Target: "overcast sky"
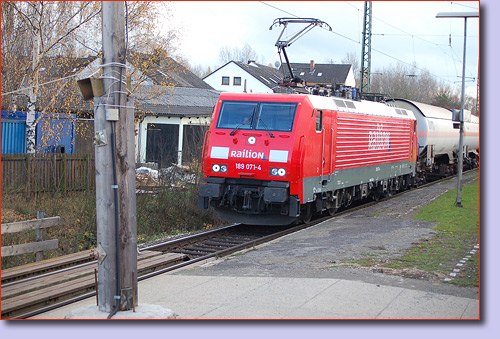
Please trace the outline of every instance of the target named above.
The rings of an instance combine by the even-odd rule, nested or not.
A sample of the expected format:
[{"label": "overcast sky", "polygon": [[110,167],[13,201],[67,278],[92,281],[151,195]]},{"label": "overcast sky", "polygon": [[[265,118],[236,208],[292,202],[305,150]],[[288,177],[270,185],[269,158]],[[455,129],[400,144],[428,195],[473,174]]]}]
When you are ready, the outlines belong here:
[{"label": "overcast sky", "polygon": [[[261,62],[274,64],[279,58],[275,44],[283,27],[270,28],[275,18],[288,17],[318,18],[332,26],[333,32],[317,27],[292,44],[287,50],[291,62],[308,63],[311,59],[318,63],[334,62],[339,63],[351,52],[361,59],[361,40],[363,21],[363,1],[230,1],[217,2],[213,1],[176,1],[172,3],[173,17],[167,26],[178,28],[181,34],[180,54],[193,65],[216,67],[221,65],[219,58],[219,50],[225,46],[242,48],[247,43],[256,51]],[[425,68],[440,80],[459,89],[461,85],[464,19],[436,19],[437,12],[473,12],[478,10],[480,1],[373,1],[372,40],[372,73],[397,63],[417,65],[416,74]],[[475,96],[478,72],[479,42],[479,19],[468,19],[466,70],[468,92]],[[300,29],[302,25],[290,25],[287,33],[292,34]]]}]

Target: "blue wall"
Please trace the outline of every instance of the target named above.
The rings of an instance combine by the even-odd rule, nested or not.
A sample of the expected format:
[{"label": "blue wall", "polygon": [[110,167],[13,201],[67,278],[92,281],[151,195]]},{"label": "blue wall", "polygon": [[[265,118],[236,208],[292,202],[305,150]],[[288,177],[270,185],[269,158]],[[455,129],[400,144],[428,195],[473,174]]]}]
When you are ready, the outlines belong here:
[{"label": "blue wall", "polygon": [[26,153],[26,112],[13,112],[1,111],[1,154],[10,153]]},{"label": "blue wall", "polygon": [[[48,113],[37,123],[35,134],[36,138],[36,153],[52,153],[64,151],[64,153],[73,154],[75,151],[75,114],[56,114]],[[26,112],[1,111],[1,153],[26,153]],[[41,113],[37,112],[35,118],[39,119]]]}]

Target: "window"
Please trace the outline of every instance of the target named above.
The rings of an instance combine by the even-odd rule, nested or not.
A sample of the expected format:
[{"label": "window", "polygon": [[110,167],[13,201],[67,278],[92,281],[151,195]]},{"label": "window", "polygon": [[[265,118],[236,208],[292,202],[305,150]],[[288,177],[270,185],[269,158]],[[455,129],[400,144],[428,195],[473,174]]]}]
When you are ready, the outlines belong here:
[{"label": "window", "polygon": [[266,130],[290,132],[292,131],[294,119],[295,114],[297,105],[296,103],[260,103],[260,110],[258,118],[256,122],[256,130]]},{"label": "window", "polygon": [[292,131],[296,109],[297,109],[297,103],[266,102],[223,101],[217,123],[217,128],[229,129],[248,130],[278,131],[287,132]]},{"label": "window", "polygon": [[316,113],[316,131],[321,132],[322,130],[322,112],[321,110],[317,110]]},{"label": "window", "polygon": [[222,85],[229,85],[230,83],[230,78],[226,76],[223,76],[222,79]]},{"label": "window", "polygon": [[234,77],[233,84],[233,85],[237,86],[241,86],[241,77]]}]

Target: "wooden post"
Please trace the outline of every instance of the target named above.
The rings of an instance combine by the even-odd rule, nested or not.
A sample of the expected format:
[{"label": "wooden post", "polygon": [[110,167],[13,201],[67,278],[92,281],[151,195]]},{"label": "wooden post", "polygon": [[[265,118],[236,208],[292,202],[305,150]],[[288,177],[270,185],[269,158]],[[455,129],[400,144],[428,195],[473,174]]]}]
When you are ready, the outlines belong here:
[{"label": "wooden post", "polygon": [[[44,229],[42,228],[37,228],[37,232],[36,241],[39,242],[43,241],[44,239]],[[36,252],[36,262],[44,260],[43,259],[43,251],[38,251],[40,252]],[[39,211],[37,211],[37,219],[44,219],[45,217],[45,212]]]},{"label": "wooden post", "polygon": [[134,129],[134,116],[133,101],[127,102],[125,59],[125,31],[124,2],[114,1],[102,1],[103,76],[102,78],[105,91],[102,97],[94,98],[95,115],[94,120],[96,147],[95,145],[97,238],[99,255],[98,276],[99,310],[106,312],[116,311],[118,306],[122,310],[132,310],[134,301],[132,290],[137,286],[137,274],[137,237],[135,188]]}]

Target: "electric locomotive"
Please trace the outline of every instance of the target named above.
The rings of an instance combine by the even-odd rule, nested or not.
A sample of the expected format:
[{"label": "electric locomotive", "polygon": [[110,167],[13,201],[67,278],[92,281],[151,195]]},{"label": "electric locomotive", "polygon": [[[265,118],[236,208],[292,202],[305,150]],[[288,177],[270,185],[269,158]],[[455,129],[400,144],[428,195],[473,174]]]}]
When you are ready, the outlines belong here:
[{"label": "electric locomotive", "polygon": [[204,181],[199,190],[199,208],[205,209],[212,205],[223,220],[262,225],[285,225],[299,220],[308,221],[314,213],[333,213],[342,206],[348,206],[353,200],[371,197],[375,199],[415,183],[416,164],[418,149],[416,129],[416,119],[412,111],[370,101],[357,101],[336,97],[327,97],[302,94],[260,94],[222,93],[214,110],[211,125],[205,136],[202,163]]}]

